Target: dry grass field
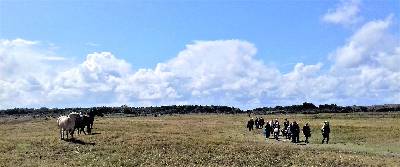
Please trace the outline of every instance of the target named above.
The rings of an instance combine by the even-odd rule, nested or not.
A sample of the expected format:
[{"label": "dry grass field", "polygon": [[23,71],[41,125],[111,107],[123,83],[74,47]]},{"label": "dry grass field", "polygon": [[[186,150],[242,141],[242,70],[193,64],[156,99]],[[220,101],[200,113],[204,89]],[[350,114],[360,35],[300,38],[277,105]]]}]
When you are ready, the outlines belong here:
[{"label": "dry grass field", "polygon": [[[287,141],[266,140],[263,136],[261,130],[250,132],[244,127],[249,118],[247,115],[180,115],[153,117],[108,117],[96,118],[92,135],[75,135],[76,140],[68,141],[60,140],[55,119],[0,118],[0,166],[159,166],[303,166],[400,166],[400,113],[359,113],[353,114],[284,115],[271,115],[263,116],[267,121],[277,117],[281,121],[287,117],[290,121],[297,120],[302,128],[305,122],[310,122],[312,129],[311,144],[293,144]],[[320,144],[321,139],[320,128],[324,120],[330,121],[332,131],[330,144]]]}]

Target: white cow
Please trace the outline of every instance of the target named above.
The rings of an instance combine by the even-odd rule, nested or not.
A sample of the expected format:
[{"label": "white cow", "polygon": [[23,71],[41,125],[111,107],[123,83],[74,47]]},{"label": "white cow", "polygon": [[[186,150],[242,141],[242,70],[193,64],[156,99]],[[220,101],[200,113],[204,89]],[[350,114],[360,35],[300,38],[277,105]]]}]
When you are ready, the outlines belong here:
[{"label": "white cow", "polygon": [[68,133],[72,134],[71,135],[71,138],[73,138],[75,123],[76,120],[79,115],[79,114],[75,112],[73,112],[68,115],[69,116],[60,116],[57,120],[58,126],[60,130],[60,135],[61,139],[64,139],[64,134],[66,131],[67,138],[68,140]]}]

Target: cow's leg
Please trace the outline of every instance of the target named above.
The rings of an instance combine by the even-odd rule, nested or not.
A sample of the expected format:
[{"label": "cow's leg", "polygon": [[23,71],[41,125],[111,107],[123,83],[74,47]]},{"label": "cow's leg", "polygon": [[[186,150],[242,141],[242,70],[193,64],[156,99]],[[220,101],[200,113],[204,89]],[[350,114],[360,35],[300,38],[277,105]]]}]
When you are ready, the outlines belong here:
[{"label": "cow's leg", "polygon": [[87,130],[88,134],[91,134],[91,130],[90,123],[87,127]]},{"label": "cow's leg", "polygon": [[63,137],[62,128],[61,127],[59,131],[60,135],[60,138],[62,141]]},{"label": "cow's leg", "polygon": [[69,132],[71,132],[71,138],[75,138],[73,137],[74,131],[73,130]]}]

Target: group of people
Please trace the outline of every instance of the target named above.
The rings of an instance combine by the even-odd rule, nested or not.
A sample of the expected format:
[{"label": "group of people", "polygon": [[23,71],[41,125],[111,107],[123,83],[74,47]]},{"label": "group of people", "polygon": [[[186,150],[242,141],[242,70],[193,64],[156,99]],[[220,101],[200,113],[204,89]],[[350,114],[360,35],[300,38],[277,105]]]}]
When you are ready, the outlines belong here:
[{"label": "group of people", "polygon": [[252,117],[248,123],[247,127],[249,128],[249,131],[253,130],[255,124],[255,128],[260,129],[262,129],[264,127],[265,121],[262,117],[258,118],[259,117],[256,117],[255,121]]},{"label": "group of people", "polygon": [[[277,140],[279,140],[279,136],[281,135],[287,139],[292,141],[294,143],[299,143],[300,134],[301,130],[299,124],[295,121],[294,120],[291,124],[287,119],[284,120],[282,130],[278,119],[273,120],[265,122],[263,118],[261,116],[260,118],[256,117],[256,119],[251,118],[247,123],[247,127],[250,131],[254,130],[254,124],[257,129],[264,129],[265,136],[268,140],[271,135]],[[325,121],[323,126],[321,129],[323,139],[322,141],[322,145],[324,142],[328,143],[329,141],[329,137],[330,131],[329,122]],[[311,136],[311,128],[308,122],[303,126],[302,131],[305,138],[304,142],[309,144],[309,139]]]}]

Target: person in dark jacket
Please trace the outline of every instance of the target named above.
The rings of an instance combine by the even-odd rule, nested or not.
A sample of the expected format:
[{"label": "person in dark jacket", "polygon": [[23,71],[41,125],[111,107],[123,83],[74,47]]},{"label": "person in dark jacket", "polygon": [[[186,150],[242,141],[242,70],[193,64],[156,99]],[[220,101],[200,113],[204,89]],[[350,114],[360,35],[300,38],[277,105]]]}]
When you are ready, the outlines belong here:
[{"label": "person in dark jacket", "polygon": [[269,123],[267,121],[265,128],[265,133],[267,140],[269,138],[271,133],[271,129],[272,129]]},{"label": "person in dark jacket", "polygon": [[310,136],[311,138],[311,129],[308,123],[306,123],[303,127],[303,133],[305,137],[305,143],[309,143],[308,139],[309,139]]},{"label": "person in dark jacket", "polygon": [[247,126],[248,130],[249,128],[249,131],[253,130],[254,122],[253,118],[252,118],[248,121]]},{"label": "person in dark jacket", "polygon": [[273,119],[268,123],[270,123],[271,131],[270,129],[271,134],[273,134],[273,130],[275,125]]},{"label": "person in dark jacket", "polygon": [[287,129],[288,128],[290,123],[289,122],[287,118],[286,118],[283,124],[285,129]]},{"label": "person in dark jacket", "polygon": [[322,143],[323,144],[326,139],[326,141],[327,145],[329,141],[329,137],[330,131],[329,123],[328,121],[324,121],[324,124],[322,128],[321,129],[322,134],[323,138]]},{"label": "person in dark jacket", "polygon": [[280,128],[280,124],[278,120],[279,119],[275,119],[274,126],[274,128],[278,128],[279,131],[281,127]]},{"label": "person in dark jacket", "polygon": [[291,133],[293,123],[290,123],[287,130],[286,139],[291,140],[292,138],[292,131]]},{"label": "person in dark jacket", "polygon": [[259,127],[261,130],[264,126],[265,122],[263,118],[261,117],[260,116],[259,123]]},{"label": "person in dark jacket", "polygon": [[257,116],[255,120],[255,125],[258,130],[259,127],[259,118]]},{"label": "person in dark jacket", "polygon": [[293,123],[291,127],[292,129],[291,128],[292,136],[292,141],[293,143],[297,143],[299,142],[299,138],[300,128],[296,121],[293,121]]},{"label": "person in dark jacket", "polygon": [[288,138],[287,135],[287,133],[289,129],[288,130],[289,126],[289,122],[287,118],[285,118],[285,121],[283,123],[284,127],[282,131],[282,135],[286,137],[287,138]]}]

